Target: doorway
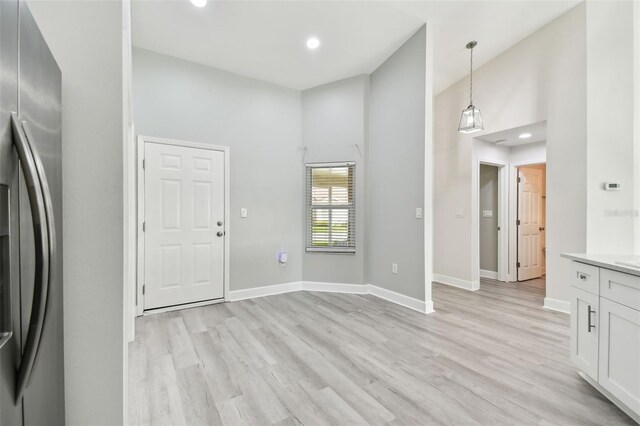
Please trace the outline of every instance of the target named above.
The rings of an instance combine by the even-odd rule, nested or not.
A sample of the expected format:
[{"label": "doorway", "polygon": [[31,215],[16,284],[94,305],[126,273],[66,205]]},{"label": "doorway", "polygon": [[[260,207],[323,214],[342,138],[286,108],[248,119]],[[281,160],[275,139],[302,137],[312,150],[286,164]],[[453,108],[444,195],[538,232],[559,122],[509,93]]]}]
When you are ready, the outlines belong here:
[{"label": "doorway", "polygon": [[546,164],[535,164],[533,165],[525,165],[517,167],[517,219],[516,223],[517,229],[517,261],[516,265],[517,281],[525,281],[543,277],[546,272]]},{"label": "doorway", "polygon": [[168,310],[223,301],[228,285],[228,249],[229,245],[228,202],[228,148],[209,145],[140,136],[138,146],[139,161],[138,176],[138,218],[139,222],[138,245],[138,314],[160,310]]},{"label": "doorway", "polygon": [[500,181],[500,167],[496,165],[481,163],[479,169],[479,238],[480,248],[479,252],[480,256],[480,277],[485,278],[498,279],[499,273],[500,253],[500,232],[501,234],[499,204],[500,198],[499,193],[501,188]]}]

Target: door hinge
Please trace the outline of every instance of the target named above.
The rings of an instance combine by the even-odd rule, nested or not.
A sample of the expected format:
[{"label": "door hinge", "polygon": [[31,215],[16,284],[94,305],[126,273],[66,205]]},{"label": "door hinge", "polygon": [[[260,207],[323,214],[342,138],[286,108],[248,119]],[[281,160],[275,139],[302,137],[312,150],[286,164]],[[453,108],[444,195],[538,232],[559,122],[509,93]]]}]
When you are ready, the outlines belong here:
[{"label": "door hinge", "polygon": [[518,219],[516,224],[519,226],[521,223],[522,222]]},{"label": "door hinge", "polygon": [[146,287],[143,283],[142,289],[142,293],[144,296],[145,292],[145,289]]},{"label": "door hinge", "polygon": [[521,182],[521,178],[519,176],[517,179],[518,184],[519,183]]},{"label": "door hinge", "polygon": [[144,158],[142,161],[142,168],[145,169],[146,167],[146,161]]},{"label": "door hinge", "polygon": [[520,262],[517,262],[517,266],[519,269],[520,265]]},{"label": "door hinge", "polygon": [[142,231],[145,232],[146,230],[146,222],[143,222],[142,225]]}]

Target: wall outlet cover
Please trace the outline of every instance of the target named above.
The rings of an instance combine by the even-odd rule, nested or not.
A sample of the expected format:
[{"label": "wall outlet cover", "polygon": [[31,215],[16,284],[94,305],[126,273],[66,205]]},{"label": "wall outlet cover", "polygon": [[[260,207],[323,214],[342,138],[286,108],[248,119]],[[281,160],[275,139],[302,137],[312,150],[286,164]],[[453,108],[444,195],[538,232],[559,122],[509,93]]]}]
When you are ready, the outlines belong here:
[{"label": "wall outlet cover", "polygon": [[460,208],[456,210],[456,218],[463,218],[464,216],[464,209]]},{"label": "wall outlet cover", "polygon": [[483,210],[483,212],[482,216],[485,218],[492,218],[493,216],[493,210]]},{"label": "wall outlet cover", "polygon": [[243,218],[247,218],[248,216],[248,212],[247,208],[241,208],[241,217]]}]

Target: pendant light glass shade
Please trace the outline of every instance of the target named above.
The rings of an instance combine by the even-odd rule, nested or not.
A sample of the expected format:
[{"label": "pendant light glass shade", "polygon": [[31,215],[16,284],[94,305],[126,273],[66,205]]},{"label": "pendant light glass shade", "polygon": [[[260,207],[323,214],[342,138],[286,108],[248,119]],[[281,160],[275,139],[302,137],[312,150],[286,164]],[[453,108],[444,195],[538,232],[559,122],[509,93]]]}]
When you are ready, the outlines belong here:
[{"label": "pendant light glass shade", "polygon": [[483,130],[483,124],[480,112],[480,110],[473,105],[472,88],[473,90],[473,48],[477,45],[477,41],[471,41],[465,47],[470,50],[470,101],[469,105],[462,113],[458,128],[458,132],[467,134]]},{"label": "pendant light glass shade", "polygon": [[481,117],[480,110],[471,104],[467,109],[463,110],[458,128],[459,132],[467,134],[483,130],[482,118]]}]

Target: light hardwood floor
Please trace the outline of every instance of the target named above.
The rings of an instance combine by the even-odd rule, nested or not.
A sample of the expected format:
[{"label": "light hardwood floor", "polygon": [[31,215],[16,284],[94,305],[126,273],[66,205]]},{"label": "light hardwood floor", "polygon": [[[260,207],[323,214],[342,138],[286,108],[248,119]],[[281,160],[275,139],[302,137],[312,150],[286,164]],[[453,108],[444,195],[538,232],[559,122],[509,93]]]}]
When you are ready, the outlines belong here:
[{"label": "light hardwood floor", "polygon": [[515,285],[483,280],[480,291],[470,292],[435,283],[432,289],[436,312],[426,316],[371,296],[300,292],[186,310],[138,318],[136,325],[136,341],[130,345],[130,424],[146,425],[183,424],[267,425],[452,424],[456,425],[539,424],[586,425],[635,424],[629,418],[578,376],[569,359],[569,316],[541,309],[545,287],[540,280]]}]

